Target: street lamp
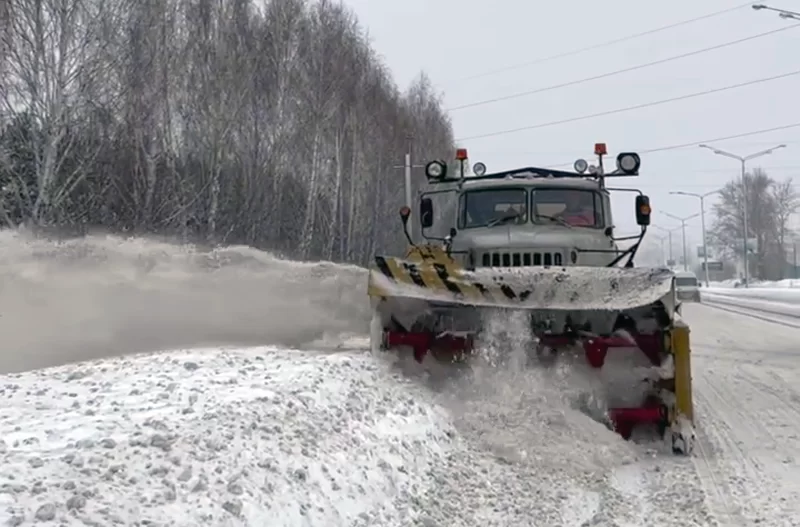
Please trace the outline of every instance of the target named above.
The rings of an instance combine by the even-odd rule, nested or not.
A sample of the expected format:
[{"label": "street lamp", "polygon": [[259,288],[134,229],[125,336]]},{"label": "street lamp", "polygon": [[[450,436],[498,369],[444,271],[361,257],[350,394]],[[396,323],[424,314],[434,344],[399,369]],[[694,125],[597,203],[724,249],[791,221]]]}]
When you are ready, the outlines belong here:
[{"label": "street lamp", "polygon": [[688,263],[686,241],[686,222],[700,215],[700,213],[696,213],[692,215],[683,218],[676,216],[664,211],[662,211],[665,215],[680,222],[682,230],[683,255],[684,265],[684,271],[688,270]]},{"label": "street lamp", "polygon": [[751,7],[755,10],[767,10],[774,11],[779,13],[779,17],[786,19],[791,19],[800,20],[800,13],[795,12],[782,9],[776,8],[771,7],[764,4],[756,4]]},{"label": "street lamp", "polygon": [[655,236],[655,237],[660,243],[660,259],[662,263],[662,264],[666,264],[666,259],[665,242],[668,238],[668,236]]},{"label": "street lamp", "polygon": [[741,156],[712,147],[701,143],[699,147],[711,150],[715,154],[731,158],[737,160],[741,163],[741,173],[743,204],[743,226],[744,250],[743,254],[744,264],[744,283],[746,288],[749,287],[749,272],[747,242],[749,233],[748,224],[747,201],[747,192],[745,176],[746,174],[746,162],[759,157],[773,153],[775,150],[786,147],[785,143],[768,149],[745,156]]},{"label": "street lamp", "polygon": [[664,228],[654,224],[651,224],[651,227],[662,231],[663,232],[667,233],[669,242],[669,261],[673,260],[673,248],[672,233],[676,230],[680,228],[680,227],[669,229]]},{"label": "street lamp", "polygon": [[700,213],[701,217],[701,223],[704,263],[704,274],[706,285],[706,287],[709,287],[709,281],[707,251],[706,231],[704,217],[705,213],[704,208],[704,199],[709,196],[720,192],[720,189],[701,194],[679,191],[671,191],[670,194],[688,196],[699,198],[701,211]]}]

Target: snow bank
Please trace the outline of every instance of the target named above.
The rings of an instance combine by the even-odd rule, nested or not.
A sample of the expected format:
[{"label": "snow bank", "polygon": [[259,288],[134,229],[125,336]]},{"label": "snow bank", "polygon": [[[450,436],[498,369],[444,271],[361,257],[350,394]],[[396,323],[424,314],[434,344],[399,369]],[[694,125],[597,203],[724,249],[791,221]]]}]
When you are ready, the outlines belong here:
[{"label": "snow bank", "polygon": [[619,491],[609,484],[613,468],[636,462],[644,453],[570,405],[551,381],[564,375],[530,371],[513,374],[492,367],[440,383],[438,395],[421,379],[393,373],[391,364],[366,354],[328,354],[259,348],[201,350],[111,359],[0,377],[0,524],[27,525],[50,520],[61,525],[118,525],[227,526],[382,526],[514,527],[578,525],[601,518],[636,521]]},{"label": "snow bank", "polygon": [[711,287],[702,289],[700,294],[705,297],[711,299],[718,297],[722,297],[730,299],[767,301],[778,306],[784,306],[791,311],[796,311],[800,306],[800,287],[795,289],[791,286],[779,287],[764,287],[759,283],[746,288],[741,287],[737,288]]},{"label": "snow bank", "polygon": [[[781,289],[786,288],[793,289],[795,288],[800,289],[800,279],[785,279],[778,281],[763,281],[751,280],[750,287],[753,288]],[[710,282],[710,286],[714,288],[735,288],[736,284],[743,282],[739,279],[732,279],[719,282]]]},{"label": "snow bank", "polygon": [[0,332],[3,336],[4,349],[15,353],[0,352],[0,372],[25,370],[76,361],[144,351],[222,345],[274,345],[294,347],[335,347],[345,337],[368,332],[369,310],[366,292],[367,274],[362,268],[325,262],[305,263],[283,260],[271,254],[246,247],[231,247],[209,250],[143,239],[111,236],[91,236],[60,242],[44,240],[7,230],[0,232]]},{"label": "snow bank", "polygon": [[410,525],[420,510],[412,505],[431,492],[425,476],[434,466],[443,465],[455,433],[440,410],[420,402],[419,389],[387,374],[368,356],[354,357],[341,354],[323,356],[264,348],[252,350],[209,350],[117,359],[0,377],[0,439],[0,524],[20,525],[52,519],[63,525],[131,525],[135,520],[153,525],[293,525]]}]

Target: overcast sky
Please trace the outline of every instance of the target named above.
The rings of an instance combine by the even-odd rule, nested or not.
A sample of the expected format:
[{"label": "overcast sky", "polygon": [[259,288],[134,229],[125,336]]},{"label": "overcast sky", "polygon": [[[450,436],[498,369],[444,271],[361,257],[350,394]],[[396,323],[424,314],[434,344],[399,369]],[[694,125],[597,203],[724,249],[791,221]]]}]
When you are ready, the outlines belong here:
[{"label": "overcast sky", "polygon": [[[538,60],[742,5],[734,0],[675,0],[671,2],[560,0],[556,2],[513,0],[344,0],[353,8],[402,89],[423,69],[444,95],[445,107],[450,108],[582,79],[730,42],[780,28],[787,30],[741,43],[590,82],[450,112],[457,138],[466,138],[608,111],[723,87],[800,70],[800,28],[790,28],[798,22],[778,18],[778,14],[746,8],[593,50],[531,64]],[[485,161],[490,171],[529,165],[548,166],[571,163],[578,157],[590,158],[594,142],[607,142],[610,152],[643,150],[712,139],[800,122],[800,74],[780,79],[685,100],[620,113],[541,128],[460,141],[469,151],[471,162]],[[739,173],[739,163],[694,146],[643,155],[642,175],[635,181],[621,181],[619,186],[637,186],[652,197],[655,223],[669,228],[680,224],[658,212],[661,210],[684,218],[699,211],[699,200],[668,194],[672,190],[702,193],[715,190]],[[744,156],[784,142],[788,147],[752,162],[780,180],[800,173],[800,127],[713,143],[718,147]],[[615,223],[626,227],[634,225],[632,195],[622,192],[615,200]],[[777,0],[775,7],[800,10],[800,0]],[[699,218],[690,221],[692,242],[700,243]]]}]

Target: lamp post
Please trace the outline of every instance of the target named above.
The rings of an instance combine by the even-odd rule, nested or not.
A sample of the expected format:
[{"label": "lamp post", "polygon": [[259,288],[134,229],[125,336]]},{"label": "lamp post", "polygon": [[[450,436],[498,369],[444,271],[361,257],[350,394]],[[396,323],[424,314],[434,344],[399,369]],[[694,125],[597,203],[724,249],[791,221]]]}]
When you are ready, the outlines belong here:
[{"label": "lamp post", "polygon": [[779,17],[786,19],[791,19],[800,20],[800,13],[795,12],[778,8],[774,8],[763,4],[758,4],[751,6],[755,10],[767,10],[774,11],[779,13]]},{"label": "lamp post", "polygon": [[741,156],[712,147],[701,143],[699,147],[711,150],[715,154],[734,159],[739,161],[741,165],[741,175],[743,203],[743,238],[744,250],[743,254],[744,266],[744,280],[745,288],[749,287],[749,273],[747,240],[749,232],[747,206],[746,167],[746,162],[759,157],[773,153],[775,150],[786,147],[785,143],[768,149],[745,156]]},{"label": "lamp post", "polygon": [[686,241],[686,222],[700,215],[700,213],[696,213],[692,215],[683,218],[676,216],[664,211],[662,211],[665,215],[680,222],[682,231],[683,256],[684,264],[684,270],[688,270],[688,263]]},{"label": "lamp post", "polygon": [[709,196],[720,192],[720,189],[702,194],[680,191],[671,191],[670,194],[688,196],[699,198],[701,211],[700,213],[701,219],[702,241],[703,247],[704,269],[704,276],[706,284],[706,287],[709,287],[709,275],[708,271],[707,246],[705,223],[704,218],[705,214],[704,203],[704,199]]},{"label": "lamp post", "polygon": [[680,227],[669,229],[664,228],[657,225],[652,224],[651,227],[655,228],[663,232],[667,233],[669,242],[669,260],[673,260],[673,248],[672,233]]},{"label": "lamp post", "polygon": [[668,236],[656,236],[656,239],[659,240],[660,244],[660,257],[662,264],[666,264],[666,259],[665,242],[668,238]]}]

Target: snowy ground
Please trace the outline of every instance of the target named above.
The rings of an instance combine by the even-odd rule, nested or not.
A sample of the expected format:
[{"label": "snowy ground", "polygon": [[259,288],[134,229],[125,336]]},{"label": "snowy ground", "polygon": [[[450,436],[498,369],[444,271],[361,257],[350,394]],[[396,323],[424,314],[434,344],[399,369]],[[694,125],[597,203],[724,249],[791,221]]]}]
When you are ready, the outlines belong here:
[{"label": "snowy ground", "polygon": [[[761,281],[751,279],[750,284],[750,288],[767,289],[800,289],[800,279],[787,279],[776,281]],[[718,282],[710,282],[710,286],[714,288],[735,288],[736,284],[741,284],[741,279],[732,279]]]},{"label": "snowy ground", "polygon": [[742,308],[760,313],[766,317],[776,316],[782,319],[800,317],[800,288],[788,287],[762,287],[762,283],[756,286],[745,288],[737,288],[715,287],[703,288],[701,292],[703,302],[721,306],[725,306],[729,309],[734,308]]},{"label": "snowy ground", "polygon": [[18,525],[34,520],[93,525],[131,525],[137,520],[156,525],[380,525],[389,517],[396,525],[411,523],[420,510],[407,506],[429,492],[430,481],[420,475],[445,462],[456,437],[443,412],[420,401],[419,391],[407,382],[385,375],[369,357],[299,355],[273,349],[201,350],[107,361],[8,376],[0,383],[4,409],[0,417],[2,444],[0,519]]},{"label": "snowy ground", "polygon": [[[0,234],[4,349],[0,357],[0,370],[13,372],[50,363],[56,367],[0,376],[0,525],[339,526],[614,526],[766,526],[800,526],[800,481],[796,447],[800,440],[800,339],[797,327],[740,306],[736,314],[711,305],[685,304],[683,312],[692,329],[698,446],[692,458],[664,454],[658,443],[634,444],[622,440],[581,411],[582,397],[596,392],[584,370],[563,367],[522,370],[511,362],[491,366],[479,361],[472,372],[443,376],[370,355],[362,338],[345,338],[361,332],[363,312],[344,308],[358,293],[359,270],[323,264],[293,265],[250,250],[229,250],[224,256],[176,254],[168,245],[103,238],[53,249],[41,242],[33,255]],[[254,338],[275,339],[271,348],[220,347],[114,358],[68,365],[62,363],[99,356],[104,343],[150,330],[150,339],[113,346],[105,352],[113,356],[165,341],[185,346],[225,338],[224,322]],[[215,296],[240,319],[226,318],[224,310],[192,304]],[[58,330],[76,324],[61,350],[50,349]],[[138,313],[127,327],[125,317],[135,309],[150,309],[163,319]],[[245,307],[236,307],[228,286],[245,293]],[[66,297],[48,301],[47,291],[74,296],[71,311]],[[291,290],[309,292],[312,300],[289,297]],[[346,292],[340,313],[328,312]],[[131,254],[147,254],[145,267]],[[225,262],[207,270],[214,257]],[[39,307],[37,325],[29,320]],[[158,302],[184,312],[172,313]]]},{"label": "snowy ground", "polygon": [[465,389],[457,413],[440,403],[452,401],[368,354],[348,352],[317,354],[268,348],[199,350],[107,360],[0,377],[0,392],[5,410],[0,416],[0,522],[19,525],[50,521],[68,525],[132,525],[136,518],[148,525],[387,525],[539,525],[578,525],[598,515],[636,518],[636,507],[626,502],[624,481],[619,489],[609,485],[609,468],[639,459],[641,454],[580,412],[563,409],[556,400],[544,407],[546,391],[514,383],[472,400]]}]

